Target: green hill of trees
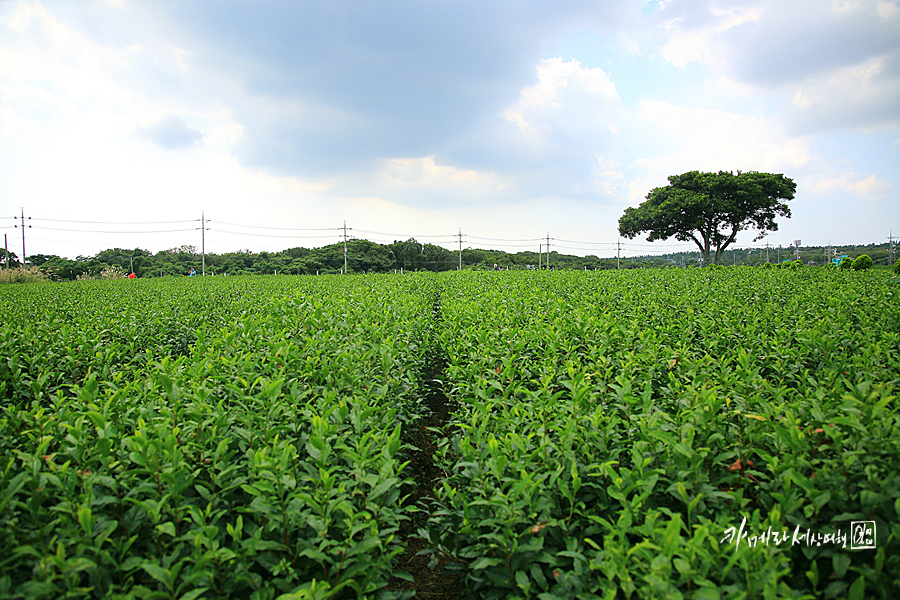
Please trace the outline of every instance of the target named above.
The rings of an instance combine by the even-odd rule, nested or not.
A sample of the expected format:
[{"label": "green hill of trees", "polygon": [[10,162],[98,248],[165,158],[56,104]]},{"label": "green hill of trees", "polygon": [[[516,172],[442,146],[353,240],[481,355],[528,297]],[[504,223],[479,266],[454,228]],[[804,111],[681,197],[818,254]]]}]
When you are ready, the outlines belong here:
[{"label": "green hill of trees", "polygon": [[[65,280],[97,276],[107,267],[114,266],[127,273],[134,271],[138,277],[180,276],[189,274],[192,269],[201,275],[203,258],[196,247],[186,245],[153,254],[143,249],[107,249],[93,256],[80,256],[74,259],[38,254],[28,257],[27,263],[41,268],[54,279]],[[279,252],[252,252],[248,250],[218,254],[205,254],[206,275],[277,274],[337,274],[344,268],[344,248],[342,242],[318,248],[292,248]],[[460,262],[459,252],[410,239],[385,245],[362,239],[349,240],[347,244],[347,266],[350,273],[381,273],[397,271],[441,271],[458,269]],[[536,251],[509,253],[504,251],[468,248],[461,251],[462,267],[468,269],[512,269],[538,268],[539,261]],[[888,243],[879,244],[800,248],[800,259],[807,264],[821,266],[835,254],[854,256],[868,254],[876,265],[891,265]],[[619,268],[701,267],[698,252],[680,252],[670,254],[627,257],[618,261]],[[795,258],[794,248],[764,248],[727,250],[719,262],[724,265],[753,265]],[[617,258],[569,255],[550,251],[550,269],[616,269]],[[15,253],[0,257],[0,262],[15,267],[19,264]],[[546,254],[539,260],[546,269]]]}]

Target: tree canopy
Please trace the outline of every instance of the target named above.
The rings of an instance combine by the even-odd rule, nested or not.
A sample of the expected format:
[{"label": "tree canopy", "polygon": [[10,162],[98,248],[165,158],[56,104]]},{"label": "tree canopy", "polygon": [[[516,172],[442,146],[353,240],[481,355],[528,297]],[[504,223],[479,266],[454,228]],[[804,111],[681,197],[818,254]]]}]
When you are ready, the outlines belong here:
[{"label": "tree canopy", "polygon": [[692,241],[697,245],[706,264],[710,264],[710,252],[715,249],[713,262],[718,263],[723,251],[734,241],[740,231],[751,228],[758,230],[759,234],[753,241],[761,239],[768,232],[777,230],[776,216],[791,218],[790,210],[784,201],[793,199],[796,188],[794,181],[781,174],[721,171],[714,173],[693,171],[670,177],[668,186],[656,188],[650,191],[645,202],[637,207],[627,208],[619,221],[619,234],[630,239],[644,232],[649,232],[648,241],[665,240],[672,237],[680,241]]}]

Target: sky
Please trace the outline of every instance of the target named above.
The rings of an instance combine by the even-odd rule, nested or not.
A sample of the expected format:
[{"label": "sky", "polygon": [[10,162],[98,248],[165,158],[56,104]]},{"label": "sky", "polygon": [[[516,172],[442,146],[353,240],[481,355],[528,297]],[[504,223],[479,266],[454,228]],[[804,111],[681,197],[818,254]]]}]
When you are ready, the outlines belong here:
[{"label": "sky", "polygon": [[649,244],[644,236],[618,240],[618,218],[671,176],[689,171],[759,171],[784,174],[798,184],[789,219],[759,242],[751,229],[737,237],[740,247],[882,243],[900,231],[900,0],[591,0],[266,1],[0,0],[0,227],[11,251],[21,256],[24,214],[26,255],[90,256],[113,246],[158,251],[189,244],[216,253],[247,249],[255,252],[336,243],[346,235],[384,243],[411,237],[450,248],[470,247],[536,251],[549,238],[551,250],[568,254],[610,256],[659,253],[695,249],[674,239]]}]

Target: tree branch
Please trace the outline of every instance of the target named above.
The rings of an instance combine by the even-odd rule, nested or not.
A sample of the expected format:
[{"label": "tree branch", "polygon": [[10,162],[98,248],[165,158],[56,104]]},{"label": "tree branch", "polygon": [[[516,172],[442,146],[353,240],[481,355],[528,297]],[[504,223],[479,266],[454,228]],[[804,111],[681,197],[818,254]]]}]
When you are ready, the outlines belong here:
[{"label": "tree branch", "polygon": [[741,230],[739,224],[732,224],[733,227],[732,232],[728,239],[722,244],[719,245],[716,251],[716,255],[715,262],[718,263],[718,261],[724,251],[736,238],[737,233]]}]

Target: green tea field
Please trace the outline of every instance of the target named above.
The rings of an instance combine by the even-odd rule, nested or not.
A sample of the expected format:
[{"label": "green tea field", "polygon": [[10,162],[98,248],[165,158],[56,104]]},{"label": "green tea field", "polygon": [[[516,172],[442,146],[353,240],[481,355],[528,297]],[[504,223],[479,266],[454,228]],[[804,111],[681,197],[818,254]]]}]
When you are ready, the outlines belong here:
[{"label": "green tea field", "polygon": [[0,285],[0,599],[107,598],[111,599],[514,598],[544,600],[576,598],[897,598],[900,584],[900,288],[886,285],[887,272],[722,267],[702,269],[411,273],[399,275],[210,277]]}]

